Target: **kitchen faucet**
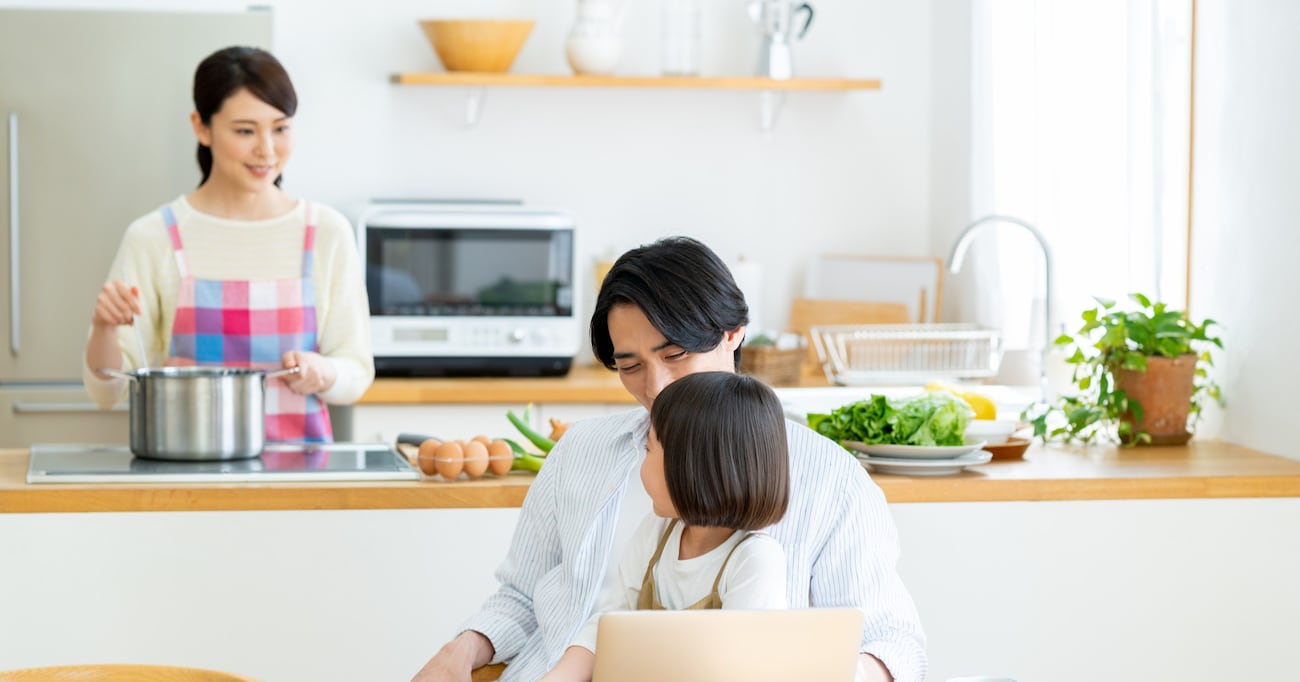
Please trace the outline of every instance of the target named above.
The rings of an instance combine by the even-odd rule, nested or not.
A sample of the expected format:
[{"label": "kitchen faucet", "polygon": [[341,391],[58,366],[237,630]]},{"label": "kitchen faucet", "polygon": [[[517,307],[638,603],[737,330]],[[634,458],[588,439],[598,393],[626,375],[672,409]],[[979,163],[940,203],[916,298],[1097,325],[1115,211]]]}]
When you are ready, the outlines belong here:
[{"label": "kitchen faucet", "polygon": [[1049,247],[1043,234],[1031,224],[1015,217],[999,215],[987,215],[969,224],[960,233],[949,258],[949,269],[952,274],[957,274],[960,270],[965,254],[974,238],[987,226],[999,222],[1003,222],[1019,226],[1027,231],[1034,237],[1041,249],[1043,257],[1045,278],[1044,305],[1044,344],[1040,360],[1040,387],[1044,397],[1048,396],[1046,359],[1053,342],[1051,313],[1052,307],[1052,261]]}]

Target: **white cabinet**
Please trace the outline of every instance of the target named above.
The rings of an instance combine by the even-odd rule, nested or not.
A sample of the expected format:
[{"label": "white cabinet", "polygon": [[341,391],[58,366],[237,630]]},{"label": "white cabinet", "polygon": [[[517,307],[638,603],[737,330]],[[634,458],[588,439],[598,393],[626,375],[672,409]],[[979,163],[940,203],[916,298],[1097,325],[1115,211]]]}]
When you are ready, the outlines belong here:
[{"label": "white cabinet", "polygon": [[[521,417],[527,405],[523,403],[492,403],[458,404],[428,403],[424,404],[360,404],[352,407],[351,436],[353,441],[393,443],[399,433],[415,433],[447,439],[467,439],[479,434],[495,437],[523,438],[505,416],[508,409]],[[553,417],[571,422],[586,418],[617,413],[634,408],[632,403],[553,403],[549,404],[534,404],[532,414],[532,426],[544,435],[550,432],[549,418]]]},{"label": "white cabinet", "polygon": [[35,386],[0,389],[0,448],[27,448],[36,443],[98,443],[127,444],[129,440],[129,414],[126,403],[122,403],[109,410],[101,410],[92,402],[82,385],[67,386]]}]

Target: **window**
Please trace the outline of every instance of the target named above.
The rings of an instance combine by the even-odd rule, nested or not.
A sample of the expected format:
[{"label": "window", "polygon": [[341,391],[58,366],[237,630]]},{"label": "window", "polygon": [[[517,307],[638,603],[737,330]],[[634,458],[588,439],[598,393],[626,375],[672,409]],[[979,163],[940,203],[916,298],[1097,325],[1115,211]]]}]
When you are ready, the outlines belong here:
[{"label": "window", "polygon": [[[1122,299],[1131,291],[1141,291],[1177,306],[1185,305],[1186,288],[1191,0],[1131,0],[1081,1],[983,0],[973,7],[972,204],[976,216],[995,213],[1021,218],[1041,229],[1053,251],[1053,323],[1072,331],[1079,326],[1079,312],[1094,305],[1092,295]],[[1000,226],[992,247],[978,252],[979,287],[995,287],[998,301],[981,322],[1001,328],[1007,348],[1039,348],[1043,337],[1041,256],[1033,239],[1022,231]]]}]

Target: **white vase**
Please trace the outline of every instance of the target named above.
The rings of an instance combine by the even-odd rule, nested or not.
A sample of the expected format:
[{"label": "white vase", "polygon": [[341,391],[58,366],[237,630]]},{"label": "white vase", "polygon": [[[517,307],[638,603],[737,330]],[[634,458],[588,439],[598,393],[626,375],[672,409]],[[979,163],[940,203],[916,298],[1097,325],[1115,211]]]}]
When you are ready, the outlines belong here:
[{"label": "white vase", "polygon": [[571,67],[576,74],[595,75],[608,75],[613,73],[621,56],[623,45],[621,30],[627,4],[616,5],[612,0],[578,0],[575,24],[566,41],[566,56]]}]

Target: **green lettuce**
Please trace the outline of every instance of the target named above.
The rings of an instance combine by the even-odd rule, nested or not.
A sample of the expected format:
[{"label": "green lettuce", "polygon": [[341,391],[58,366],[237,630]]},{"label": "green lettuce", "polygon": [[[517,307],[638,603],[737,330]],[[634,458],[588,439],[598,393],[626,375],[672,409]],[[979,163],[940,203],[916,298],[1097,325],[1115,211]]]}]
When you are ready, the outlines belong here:
[{"label": "green lettuce", "polygon": [[882,395],[874,394],[870,398],[834,409],[829,414],[811,413],[807,416],[809,427],[837,442],[857,441],[869,444],[890,444],[928,446],[947,446],[964,444],[964,431],[970,419],[974,418],[974,411],[966,402],[948,392],[928,392],[917,396],[891,400]]}]

